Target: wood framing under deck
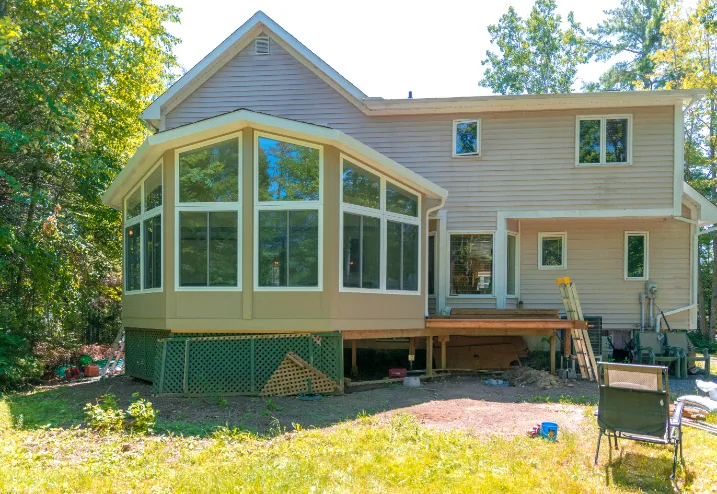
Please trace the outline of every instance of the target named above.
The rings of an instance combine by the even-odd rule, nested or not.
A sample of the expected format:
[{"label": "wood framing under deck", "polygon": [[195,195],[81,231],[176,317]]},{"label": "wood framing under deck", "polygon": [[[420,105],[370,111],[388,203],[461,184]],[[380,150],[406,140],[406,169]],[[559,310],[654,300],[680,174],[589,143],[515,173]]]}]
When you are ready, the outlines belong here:
[{"label": "wood framing under deck", "polygon": [[[389,338],[403,338],[426,337],[432,358],[432,337],[457,336],[548,336],[550,340],[550,365],[551,373],[555,373],[556,334],[558,330],[586,329],[588,324],[584,321],[572,321],[561,319],[485,319],[446,317],[433,317],[426,320],[424,328],[383,330],[365,330],[343,331],[343,339],[353,341],[364,339]],[[426,375],[432,375],[432,360],[427,359]],[[442,348],[442,359],[445,354]]]}]

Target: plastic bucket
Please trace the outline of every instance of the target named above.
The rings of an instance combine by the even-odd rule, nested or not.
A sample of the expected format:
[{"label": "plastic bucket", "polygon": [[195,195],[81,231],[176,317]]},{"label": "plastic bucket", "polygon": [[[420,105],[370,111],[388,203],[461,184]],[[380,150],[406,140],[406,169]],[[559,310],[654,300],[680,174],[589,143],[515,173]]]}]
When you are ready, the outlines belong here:
[{"label": "plastic bucket", "polygon": [[558,424],[551,422],[541,422],[541,435],[542,437],[551,441],[556,441],[558,434]]}]

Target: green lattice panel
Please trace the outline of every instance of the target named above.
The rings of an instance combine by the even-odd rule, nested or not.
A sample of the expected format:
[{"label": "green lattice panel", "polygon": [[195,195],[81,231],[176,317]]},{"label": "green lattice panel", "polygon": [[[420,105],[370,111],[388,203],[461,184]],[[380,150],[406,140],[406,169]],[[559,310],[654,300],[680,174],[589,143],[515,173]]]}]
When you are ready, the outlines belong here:
[{"label": "green lattice panel", "polygon": [[261,391],[268,380],[283,360],[288,352],[294,352],[310,363],[309,353],[308,336],[288,336],[280,338],[255,338],[255,371],[256,387],[257,393]]},{"label": "green lattice panel", "polygon": [[167,331],[149,329],[133,328],[125,328],[125,373],[131,376],[150,381],[154,378],[155,365],[158,360],[157,347],[158,346],[157,339],[169,335]]},{"label": "green lattice panel", "polygon": [[211,340],[189,340],[189,356],[188,393],[208,395],[232,393],[251,393],[251,339],[213,339]]},{"label": "green lattice panel", "polygon": [[326,374],[334,381],[339,382],[343,378],[341,370],[341,348],[342,342],[341,335],[336,332],[331,334],[321,334],[313,335],[310,340],[311,344],[315,367]]},{"label": "green lattice panel", "polygon": [[147,380],[153,381],[155,374],[155,369],[159,361],[161,345],[158,340],[168,336],[170,332],[157,330],[146,330],[145,333],[144,345],[145,357],[145,375]]},{"label": "green lattice panel", "polygon": [[161,393],[179,394],[183,393],[184,372],[185,350],[185,343],[183,339],[179,340],[170,339],[166,339],[166,358],[164,364],[164,374],[161,383]]}]

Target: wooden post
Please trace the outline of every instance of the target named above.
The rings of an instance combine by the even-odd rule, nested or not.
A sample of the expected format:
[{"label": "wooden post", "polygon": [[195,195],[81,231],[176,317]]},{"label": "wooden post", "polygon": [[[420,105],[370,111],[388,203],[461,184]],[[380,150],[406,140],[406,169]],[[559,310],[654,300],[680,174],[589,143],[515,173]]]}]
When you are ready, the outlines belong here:
[{"label": "wooden post", "polygon": [[358,376],[357,357],[357,340],[351,340],[351,373],[352,377]]},{"label": "wooden post", "polygon": [[409,337],[409,348],[408,352],[409,356],[414,356],[415,358],[416,339],[415,337],[411,337],[410,339]]},{"label": "wooden post", "polygon": [[572,338],[571,335],[572,331],[568,329],[566,329],[565,331],[564,329],[563,346],[563,356],[566,357],[570,355],[571,355]]},{"label": "wooden post", "polygon": [[556,375],[556,362],[555,358],[556,346],[556,336],[554,332],[550,337],[550,370],[551,374]]},{"label": "wooden post", "polygon": [[426,336],[426,375],[430,377],[433,375],[433,336]]},{"label": "wooden post", "polygon": [[441,335],[443,336],[438,336],[438,340],[441,344],[441,367],[444,371],[447,367],[447,343],[449,340],[449,335]]}]

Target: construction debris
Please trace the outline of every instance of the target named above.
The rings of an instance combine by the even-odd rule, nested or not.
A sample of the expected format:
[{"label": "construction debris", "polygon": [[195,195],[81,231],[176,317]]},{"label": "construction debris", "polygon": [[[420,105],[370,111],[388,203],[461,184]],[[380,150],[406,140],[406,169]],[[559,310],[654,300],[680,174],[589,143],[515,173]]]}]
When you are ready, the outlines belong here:
[{"label": "construction debris", "polygon": [[538,370],[527,367],[520,367],[505,372],[501,377],[509,381],[512,386],[535,386],[544,389],[554,388],[563,386],[565,382],[545,371]]}]

